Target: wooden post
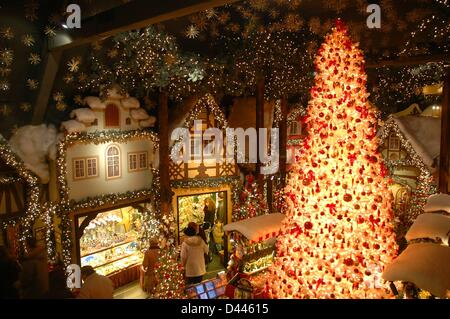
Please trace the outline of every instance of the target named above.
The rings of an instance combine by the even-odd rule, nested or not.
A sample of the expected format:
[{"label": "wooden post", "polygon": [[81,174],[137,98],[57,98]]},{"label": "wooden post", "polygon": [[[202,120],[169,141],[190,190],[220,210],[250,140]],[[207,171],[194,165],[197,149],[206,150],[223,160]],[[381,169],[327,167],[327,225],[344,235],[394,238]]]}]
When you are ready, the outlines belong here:
[{"label": "wooden post", "polygon": [[450,156],[449,152],[450,146],[450,103],[449,99],[450,79],[450,70],[448,70],[444,80],[443,89],[443,93],[441,115],[441,139],[440,150],[439,173],[439,189],[440,193],[446,194],[450,191],[448,189],[449,181],[449,170],[450,166],[449,164]]},{"label": "wooden post", "polygon": [[260,142],[259,144],[260,136],[259,129],[264,127],[264,85],[265,87],[264,77],[258,77],[256,85],[256,130],[258,139],[257,144],[257,154],[258,152],[256,167],[256,177],[258,182],[258,186],[262,194],[263,193],[264,187],[264,177],[261,173],[261,164],[260,153]]},{"label": "wooden post", "polygon": [[159,132],[160,143],[159,148],[159,166],[161,194],[161,215],[168,215],[170,211],[171,200],[172,194],[170,186],[169,169],[169,143],[168,120],[168,96],[166,92],[161,92],[159,98],[158,114]]},{"label": "wooden post", "polygon": [[280,171],[281,185],[279,186],[284,187],[285,185],[286,174],[287,154],[287,99],[284,95],[281,100],[281,109],[282,117],[279,126],[280,141],[279,158]]}]

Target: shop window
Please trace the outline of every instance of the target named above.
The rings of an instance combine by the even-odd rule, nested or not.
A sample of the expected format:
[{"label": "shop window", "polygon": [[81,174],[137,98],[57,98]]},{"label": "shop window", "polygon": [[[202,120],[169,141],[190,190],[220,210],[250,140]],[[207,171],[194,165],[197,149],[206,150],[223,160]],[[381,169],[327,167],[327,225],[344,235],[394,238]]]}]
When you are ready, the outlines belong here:
[{"label": "shop window", "polygon": [[121,176],[120,167],[120,151],[118,147],[116,146],[109,146],[107,150],[107,157],[106,161],[107,165],[107,177],[108,179],[120,177]]},{"label": "shop window", "polygon": [[119,111],[118,107],[114,104],[108,104],[105,111],[105,127],[118,127],[120,126],[119,117]]},{"label": "shop window", "polygon": [[126,125],[131,125],[131,119],[132,118],[128,117],[126,119]]},{"label": "shop window", "polygon": [[97,158],[87,158],[86,160],[87,170],[86,168],[87,176],[88,177],[97,177],[98,175],[98,162]]},{"label": "shop window", "polygon": [[73,162],[73,178],[76,179],[82,179],[86,177],[85,170],[85,159],[74,159]]},{"label": "shop window", "polygon": [[389,150],[399,150],[400,148],[400,142],[399,137],[394,134],[391,134],[389,137]]}]

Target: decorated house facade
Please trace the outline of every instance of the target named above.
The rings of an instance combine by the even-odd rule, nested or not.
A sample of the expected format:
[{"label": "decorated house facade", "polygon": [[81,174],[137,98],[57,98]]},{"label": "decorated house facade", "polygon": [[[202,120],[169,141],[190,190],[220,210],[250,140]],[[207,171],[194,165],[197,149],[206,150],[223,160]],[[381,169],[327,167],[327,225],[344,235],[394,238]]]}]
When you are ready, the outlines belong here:
[{"label": "decorated house facade", "polygon": [[[57,159],[51,163],[52,173],[49,185],[51,201],[48,211],[53,212],[55,228],[54,252],[67,264],[73,263],[93,266],[98,273],[109,276],[117,287],[138,279],[143,256],[142,251],[148,246],[151,232],[158,230],[149,228],[156,216],[158,201],[158,149],[159,141],[155,133],[144,128],[149,126],[140,122],[148,120],[155,122],[154,118],[150,118],[143,109],[139,109],[139,100],[112,94],[103,102],[97,98],[89,97],[84,100],[90,108],[75,109],[72,113],[73,119],[62,123],[63,136],[57,146]],[[138,112],[142,115],[136,118],[134,111]]]}]

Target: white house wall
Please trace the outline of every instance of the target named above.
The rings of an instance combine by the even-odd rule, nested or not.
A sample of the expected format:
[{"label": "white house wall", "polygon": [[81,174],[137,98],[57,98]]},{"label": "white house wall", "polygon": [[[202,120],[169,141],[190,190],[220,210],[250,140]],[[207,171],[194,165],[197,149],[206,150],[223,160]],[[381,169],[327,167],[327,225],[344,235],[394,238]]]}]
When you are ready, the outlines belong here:
[{"label": "white house wall", "polygon": [[[93,144],[82,144],[74,145],[67,149],[67,158],[66,162],[67,168],[67,182],[69,189],[69,199],[78,201],[90,197],[113,193],[124,193],[128,191],[134,191],[152,187],[152,172],[150,168],[153,160],[154,154],[152,142],[148,140],[134,140],[123,144],[115,143],[105,143],[97,145]],[[73,165],[74,158],[86,158],[89,157],[98,157],[98,177],[94,177],[78,180],[74,180]],[[120,166],[121,176],[117,178],[107,179],[106,170],[106,150],[111,145],[115,145],[119,147],[120,151]],[[148,155],[148,169],[131,172],[128,171],[128,153],[135,152],[142,152],[146,151]]]}]

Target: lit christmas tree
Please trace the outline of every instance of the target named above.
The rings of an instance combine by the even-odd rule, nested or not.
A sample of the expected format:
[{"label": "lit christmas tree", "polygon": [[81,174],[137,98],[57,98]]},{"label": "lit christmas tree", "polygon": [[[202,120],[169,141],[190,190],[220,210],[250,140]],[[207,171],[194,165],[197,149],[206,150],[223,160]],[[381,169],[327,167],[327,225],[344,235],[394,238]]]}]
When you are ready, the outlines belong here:
[{"label": "lit christmas tree", "polygon": [[267,288],[270,295],[276,298],[381,298],[390,296],[389,285],[381,279],[384,268],[396,255],[397,249],[393,227],[392,199],[385,176],[387,172],[377,148],[375,110],[368,105],[363,55],[357,46],[352,43],[343,24],[338,20],[331,33],[327,35],[315,61],[316,68],[315,85],[312,89],[306,121],[309,133],[304,143],[301,154],[290,176],[285,190],[288,209],[277,244],[277,256],[271,268]]},{"label": "lit christmas tree", "polygon": [[246,175],[246,184],[240,196],[240,202],[233,210],[233,221],[237,221],[246,219],[266,214],[268,213],[268,209],[265,200],[258,187],[258,185],[253,175]]},{"label": "lit christmas tree", "polygon": [[172,216],[170,214],[170,217],[164,216],[160,225],[160,236],[159,240],[160,254],[157,262],[155,266],[155,272],[158,283],[155,290],[153,297],[161,299],[182,299],[186,298],[185,291],[185,284],[183,274],[183,267],[179,261],[179,252],[176,246],[173,236],[176,227]]}]

